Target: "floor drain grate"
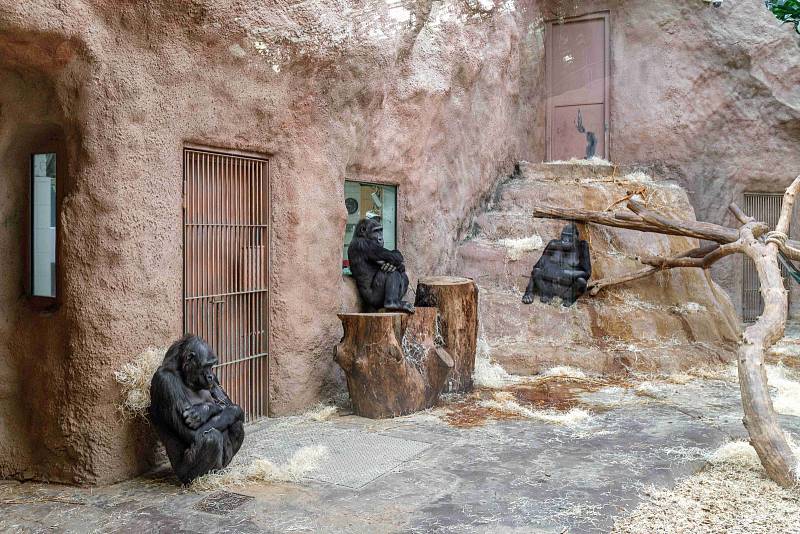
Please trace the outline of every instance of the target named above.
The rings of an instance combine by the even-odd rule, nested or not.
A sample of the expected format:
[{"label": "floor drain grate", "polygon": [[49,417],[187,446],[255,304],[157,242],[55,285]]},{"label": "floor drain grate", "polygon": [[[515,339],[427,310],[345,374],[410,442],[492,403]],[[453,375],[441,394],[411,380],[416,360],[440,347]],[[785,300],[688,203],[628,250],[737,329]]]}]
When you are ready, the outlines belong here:
[{"label": "floor drain grate", "polygon": [[194,505],[194,508],[200,511],[217,515],[226,515],[246,502],[253,499],[253,497],[225,491],[220,491],[204,498]]}]

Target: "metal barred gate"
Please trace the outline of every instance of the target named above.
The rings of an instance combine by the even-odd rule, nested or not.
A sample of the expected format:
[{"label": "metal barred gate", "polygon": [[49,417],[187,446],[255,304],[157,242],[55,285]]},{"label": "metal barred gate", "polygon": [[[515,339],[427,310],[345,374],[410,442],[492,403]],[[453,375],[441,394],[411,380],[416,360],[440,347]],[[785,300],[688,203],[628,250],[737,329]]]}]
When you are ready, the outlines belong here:
[{"label": "metal barred gate", "polygon": [[[743,262],[742,295],[742,317],[744,322],[755,322],[763,312],[764,304],[760,292],[760,283],[754,262],[750,258],[744,257]],[[743,211],[757,220],[765,222],[772,231],[777,224],[782,206],[783,193],[744,193]],[[781,264],[781,272],[786,283],[788,274]]]},{"label": "metal barred gate", "polygon": [[220,359],[216,371],[222,385],[232,400],[243,408],[249,421],[267,415],[268,406],[269,234],[269,166],[266,158],[187,147],[184,151],[184,332],[200,335],[212,346]]}]

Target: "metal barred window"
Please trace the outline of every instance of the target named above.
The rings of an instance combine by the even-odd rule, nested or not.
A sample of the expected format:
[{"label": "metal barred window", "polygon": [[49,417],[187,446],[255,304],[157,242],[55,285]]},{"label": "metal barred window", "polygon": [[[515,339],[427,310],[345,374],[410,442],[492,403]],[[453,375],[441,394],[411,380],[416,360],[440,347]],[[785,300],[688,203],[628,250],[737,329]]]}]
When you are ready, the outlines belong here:
[{"label": "metal barred window", "polygon": [[[763,312],[764,304],[760,292],[760,284],[755,264],[750,258],[744,257],[743,262],[742,295],[742,317],[744,322],[755,322]],[[771,230],[777,225],[782,205],[783,193],[744,193],[743,211],[757,220],[765,222]],[[788,274],[781,265],[781,270],[785,282]]]},{"label": "metal barred window", "polygon": [[184,331],[202,336],[212,347],[220,358],[216,371],[222,385],[232,399],[244,409],[248,421],[267,415],[268,411],[269,229],[269,163],[266,158],[217,152],[203,149],[187,148],[184,152]]}]

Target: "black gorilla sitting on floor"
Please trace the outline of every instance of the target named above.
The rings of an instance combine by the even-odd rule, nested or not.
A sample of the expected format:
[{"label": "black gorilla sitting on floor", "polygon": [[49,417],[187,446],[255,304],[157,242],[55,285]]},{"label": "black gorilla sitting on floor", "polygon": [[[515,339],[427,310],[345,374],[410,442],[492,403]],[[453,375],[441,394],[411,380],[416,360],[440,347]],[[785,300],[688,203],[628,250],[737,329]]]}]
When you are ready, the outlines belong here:
[{"label": "black gorilla sitting on floor", "polygon": [[551,240],[546,247],[541,257],[535,265],[532,271],[530,281],[521,302],[529,305],[533,300],[533,294],[538,293],[542,302],[548,302],[554,297],[561,297],[563,305],[570,306],[586,291],[588,282],[591,275],[591,264],[588,245],[586,241],[579,239],[579,233],[575,223],[570,223],[563,228],[560,240]]},{"label": "black gorilla sitting on floor", "polygon": [[398,250],[391,251],[384,248],[383,227],[379,222],[371,219],[362,219],[356,226],[353,238],[348,248],[349,263],[352,274],[356,281],[359,293],[365,305],[365,312],[371,312],[383,308],[411,313],[415,310],[411,304],[402,300],[408,288],[409,280],[405,271],[404,258]]},{"label": "black gorilla sitting on floor", "polygon": [[179,480],[185,484],[206,473],[226,467],[239,449],[244,439],[244,414],[242,409],[232,402],[220,385],[212,368],[219,361],[212,349],[199,337],[187,334],[169,348],[161,365],[152,379],[150,388],[151,402],[149,411],[151,420],[165,448],[171,464]]}]

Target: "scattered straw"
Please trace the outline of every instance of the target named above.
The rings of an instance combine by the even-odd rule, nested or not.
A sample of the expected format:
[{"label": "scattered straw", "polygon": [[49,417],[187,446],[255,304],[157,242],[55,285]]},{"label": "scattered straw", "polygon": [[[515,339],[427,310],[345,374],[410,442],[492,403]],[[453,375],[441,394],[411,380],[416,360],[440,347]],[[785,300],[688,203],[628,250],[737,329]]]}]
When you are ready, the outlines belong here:
[{"label": "scattered straw", "polygon": [[702,305],[695,302],[688,302],[683,304],[673,306],[669,308],[671,312],[672,311],[679,314],[684,315],[706,311],[706,307]]},{"label": "scattered straw", "polygon": [[773,396],[773,405],[776,412],[787,415],[800,416],[800,382],[790,379],[785,368],[781,366],[767,366],[767,377],[769,386],[776,390]]},{"label": "scattered straw", "polygon": [[553,410],[537,410],[529,408],[518,403],[512,393],[500,391],[494,394],[494,398],[486,400],[480,401],[479,406],[501,412],[517,415],[525,418],[538,420],[550,423],[568,426],[576,426],[586,422],[590,417],[589,412],[580,408],[573,408],[566,412],[560,412]]},{"label": "scattered straw", "polygon": [[583,371],[574,367],[568,366],[558,366],[546,370],[541,373],[542,376],[555,377],[563,377],[579,379],[585,379],[586,375]]},{"label": "scattered straw", "polygon": [[547,164],[560,165],[578,165],[595,166],[593,165],[602,166],[612,166],[612,163],[604,159],[595,156],[589,159],[584,159],[572,158],[568,160],[559,160],[546,162]]},{"label": "scattered straw", "polygon": [[498,364],[491,361],[490,358],[491,349],[484,338],[479,338],[477,344],[475,366],[473,373],[473,381],[475,386],[487,388],[500,389],[510,385],[522,382],[522,377],[516,376],[510,374]]},{"label": "scattered straw", "polygon": [[650,183],[654,182],[653,177],[641,171],[634,171],[636,172],[626,174],[622,178],[623,181],[636,182]]},{"label": "scattered straw", "polygon": [[506,248],[506,256],[512,261],[519,261],[524,255],[526,253],[541,249],[543,248],[543,241],[541,237],[537,235],[533,235],[531,236],[517,239],[505,238],[497,241],[498,244]]},{"label": "scattered straw", "polygon": [[797,488],[785,489],[768,479],[753,448],[747,442],[739,441],[726,444],[707,456],[707,466],[700,472],[678,483],[674,489],[651,489],[644,494],[649,498],[637,507],[630,515],[616,520],[612,533],[639,534],[658,532],[671,533],[736,533],[771,532],[798,532],[800,523],[800,492]]},{"label": "scattered straw", "polygon": [[264,458],[256,458],[251,460],[246,464],[233,464],[218,472],[206,474],[192,482],[190,489],[197,491],[206,491],[231,486],[240,486],[251,483],[295,482],[317,468],[328,456],[328,448],[323,446],[307,446],[299,449],[292,455],[286,463],[277,465]]},{"label": "scattered straw", "polygon": [[652,382],[647,381],[639,383],[635,386],[634,390],[636,394],[649,397],[657,398],[663,395],[663,390],[656,384]]},{"label": "scattered straw", "polygon": [[166,349],[149,348],[130,362],[126,363],[118,370],[114,372],[114,378],[122,386],[123,400],[119,408],[123,414],[131,416],[140,416],[145,417],[150,403],[150,384],[153,376],[163,360]]},{"label": "scattered straw", "polygon": [[326,421],[328,420],[338,413],[338,406],[319,403],[300,416],[302,419],[320,422]]}]

